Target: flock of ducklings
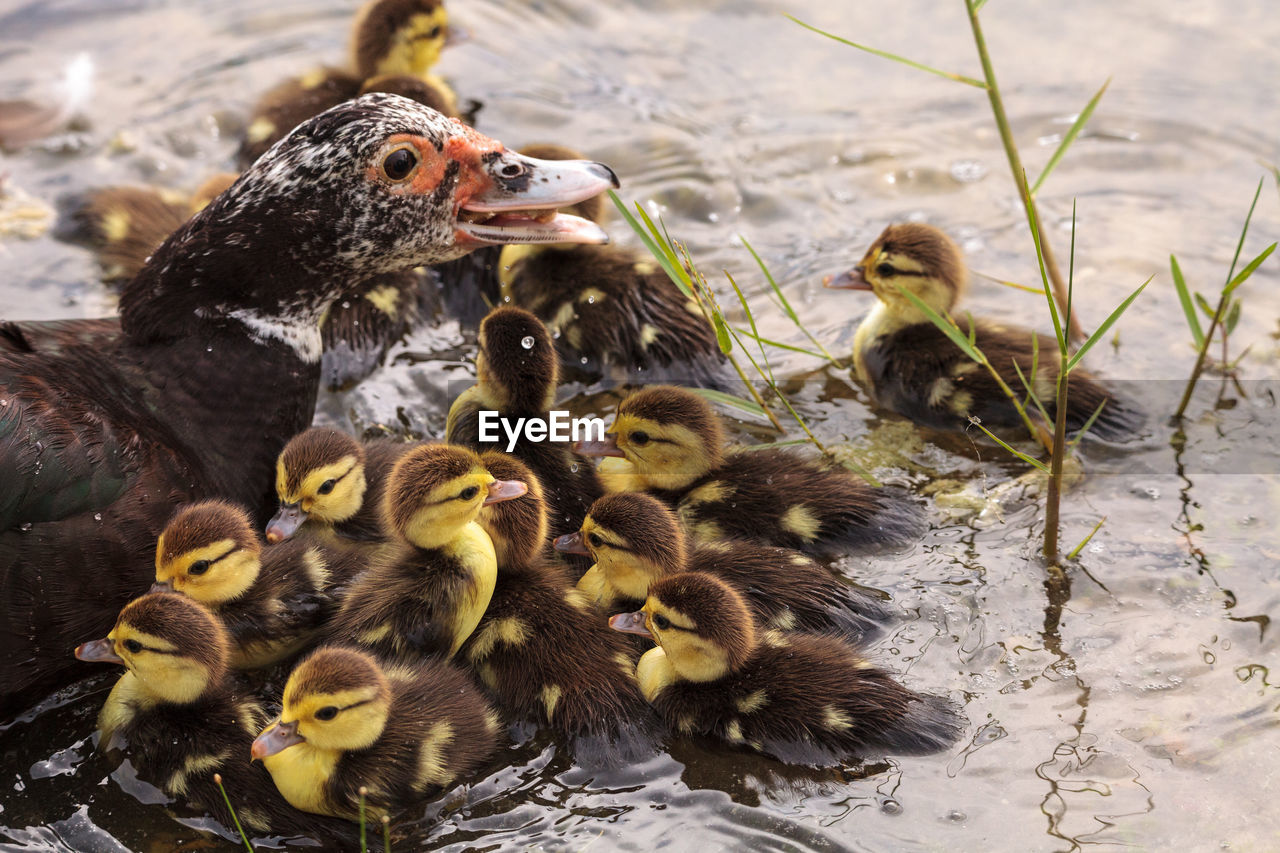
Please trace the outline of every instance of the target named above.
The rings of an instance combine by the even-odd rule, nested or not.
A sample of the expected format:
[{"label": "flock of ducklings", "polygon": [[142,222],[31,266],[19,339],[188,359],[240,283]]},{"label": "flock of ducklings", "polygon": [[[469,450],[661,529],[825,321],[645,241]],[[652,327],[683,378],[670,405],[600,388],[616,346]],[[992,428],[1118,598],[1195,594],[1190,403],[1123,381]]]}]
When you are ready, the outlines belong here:
[{"label": "flock of ducklings", "polygon": [[[909,544],[925,529],[922,508],[908,495],[787,451],[733,449],[708,401],[684,387],[650,385],[623,398],[604,441],[562,444],[521,441],[510,456],[479,437],[479,412],[489,410],[511,419],[545,417],[555,402],[563,358],[713,376],[721,366],[714,334],[699,311],[651,264],[616,246],[507,246],[489,263],[492,310],[478,327],[477,383],[453,402],[443,443],[357,439],[319,427],[294,436],[278,457],[275,485],[280,507],[260,536],[247,508],[219,499],[180,506],[155,544],[155,586],[122,609],[108,636],[78,646],[76,657],[125,666],[99,715],[103,746],[123,745],[142,778],[230,823],[216,773],[249,832],[340,837],[363,806],[375,821],[476,774],[492,761],[513,721],[534,720],[566,739],[584,764],[623,760],[655,750],[665,736],[702,735],[791,762],[822,766],[876,753],[919,753],[945,749],[960,735],[964,721],[946,699],[909,690],[859,650],[894,618],[885,600],[838,577],[821,562],[869,547]],[[958,248],[930,225],[888,227],[853,271],[827,285],[872,290],[879,301],[855,334],[854,369],[879,404],[929,427],[961,429],[972,415],[999,427],[1018,423],[1003,393],[900,293],[908,290],[939,313],[952,312],[968,278]],[[300,120],[366,91],[391,91],[456,116],[456,95],[429,71],[450,35],[439,0],[376,0],[357,15],[351,68],[321,69],[283,84],[262,98],[239,152],[244,167]],[[216,175],[190,199],[122,189],[98,191],[83,211],[109,270],[130,278],[160,241],[235,179]],[[379,275],[326,317],[325,353],[375,350],[402,333],[420,305],[423,273]],[[1018,367],[1039,388],[1054,380],[1056,350],[1024,331],[971,318],[969,332],[1013,386]],[[1076,372],[1067,421],[1078,429],[1102,406],[1093,432],[1116,439],[1134,431],[1138,416],[1088,375]],[[265,695],[262,685],[276,666],[289,671],[280,695]],[[545,160],[572,157],[566,149],[540,145],[525,152]],[[368,370],[366,357],[331,373],[348,379]],[[599,198],[578,205],[579,216],[600,220]]]}]

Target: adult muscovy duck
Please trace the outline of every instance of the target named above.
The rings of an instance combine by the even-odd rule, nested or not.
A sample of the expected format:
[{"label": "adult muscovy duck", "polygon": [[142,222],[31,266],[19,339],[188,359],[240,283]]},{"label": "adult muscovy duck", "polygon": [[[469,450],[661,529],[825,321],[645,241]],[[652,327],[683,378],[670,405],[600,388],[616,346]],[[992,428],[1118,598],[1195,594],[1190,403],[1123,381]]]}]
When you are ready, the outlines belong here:
[{"label": "adult muscovy duck", "polygon": [[604,242],[608,238],[594,223],[553,212],[618,184],[608,167],[587,161],[546,162],[520,156],[458,122],[398,95],[370,94],[338,106],[300,125],[162,245],[123,293],[118,332],[110,321],[0,324],[0,644],[0,718],[68,678],[75,643],[108,630],[116,613],[151,577],[156,537],[177,503],[219,496],[270,513],[275,460],[287,440],[312,422],[320,373],[320,319],[330,302],[353,283],[375,275],[456,258],[478,246],[522,242]]}]

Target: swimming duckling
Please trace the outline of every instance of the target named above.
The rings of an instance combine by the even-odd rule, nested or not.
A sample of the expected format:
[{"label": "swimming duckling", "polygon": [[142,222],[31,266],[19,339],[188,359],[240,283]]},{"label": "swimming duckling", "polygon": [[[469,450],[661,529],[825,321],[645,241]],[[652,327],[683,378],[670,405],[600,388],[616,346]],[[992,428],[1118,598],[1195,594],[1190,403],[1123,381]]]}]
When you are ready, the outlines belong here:
[{"label": "swimming duckling", "polygon": [[363,555],[355,549],[299,538],[264,549],[245,509],[219,499],[187,504],[174,515],[159,538],[156,549],[156,585],[185,594],[211,609],[223,620],[232,641],[231,666],[237,669],[257,668],[273,664],[300,651],[337,610],[334,588],[351,579],[364,565]]},{"label": "swimming duckling", "polygon": [[420,445],[401,457],[390,474],[383,499],[384,526],[399,539],[399,547],[373,566],[353,584],[329,632],[335,640],[361,646],[384,658],[451,657],[474,630],[490,601],[496,581],[496,555],[490,538],[475,521],[484,505],[519,497],[528,487],[522,482],[496,480],[473,451],[450,445]]},{"label": "swimming duckling", "polygon": [[559,538],[554,545],[559,550],[590,555],[596,562],[577,584],[592,602],[608,613],[640,607],[657,579],[687,571],[707,572],[730,584],[744,596],[760,624],[774,629],[834,632],[857,641],[877,633],[889,617],[883,602],[842,582],[811,558],[794,550],[728,540],[688,545],[676,516],[664,503],[644,493],[622,493],[603,497],[593,504],[580,532]]},{"label": "swimming duckling", "polygon": [[[498,440],[480,440],[480,412],[485,409],[514,424],[519,418],[546,422],[553,407],[559,372],[559,361],[548,330],[538,318],[520,308],[504,307],[493,310],[480,325],[476,361],[476,384],[459,395],[450,409],[446,427],[446,440],[481,450],[488,448],[507,449],[508,437],[497,425],[491,427]],[[542,483],[553,537],[578,529],[591,503],[605,491],[589,461],[573,452],[568,442],[534,442],[521,438],[510,452],[530,466]]]},{"label": "swimming duckling", "polygon": [[348,434],[331,428],[313,427],[293,436],[281,452],[276,463],[276,493],[279,500],[278,510],[266,527],[265,535],[269,542],[279,542],[293,536],[301,527],[328,532],[342,539],[380,543],[386,539],[381,520],[381,500],[392,466],[415,445],[384,438],[361,442]]},{"label": "swimming duckling", "polygon": [[374,657],[352,648],[328,647],[316,651],[294,669],[284,688],[282,713],[252,743],[251,758],[261,759],[283,797],[296,808],[306,812],[355,820],[359,819],[359,788],[366,787],[366,812],[374,821],[395,810],[417,803],[478,770],[500,746],[501,718],[462,671],[441,661],[419,661],[412,666],[380,664]]},{"label": "swimming duckling", "polygon": [[583,593],[574,588],[565,568],[546,556],[547,526],[538,479],[524,462],[496,451],[488,451],[480,457],[489,473],[503,480],[526,482],[529,491],[519,498],[483,507],[478,521],[494,543],[498,569],[493,598],[474,632],[461,647],[459,659],[466,662],[507,711],[520,718],[535,718],[571,738],[589,737],[590,741],[575,740],[580,763],[585,753],[602,748],[606,755],[631,755],[651,749],[656,722],[634,679],[635,657],[624,638],[611,631]]},{"label": "swimming duckling", "polygon": [[658,645],[643,655],[636,671],[643,693],[673,729],[686,734],[708,734],[794,764],[827,765],[874,753],[919,754],[947,749],[963,731],[962,719],[946,699],[912,692],[866,660],[856,648],[833,636],[759,631],[742,596],[725,582],[703,573],[683,573],[656,580],[641,611],[613,616],[609,623],[617,630],[651,637]]},{"label": "swimming duckling", "polygon": [[122,745],[139,777],[160,787],[166,794],[212,814],[227,828],[235,825],[213,777],[219,773],[239,819],[250,833],[315,834],[329,829],[322,823],[312,824],[290,808],[263,769],[245,760],[245,753],[267,718],[259,705],[229,672],[230,641],[219,620],[195,600],[170,593],[151,593],[133,601],[122,610],[107,638],[81,644],[74,653],[81,660],[121,664],[127,668],[110,693],[99,715],[100,749]]},{"label": "swimming duckling", "polygon": [[[962,294],[969,278],[960,250],[946,234],[929,224],[909,223],[887,226],[854,270],[825,283],[830,288],[872,290],[879,300],[857,330],[854,341],[854,374],[868,386],[877,403],[925,426],[941,429],[965,429],[973,416],[991,428],[1021,427],[1022,421],[1015,408],[988,371],[971,360],[898,289],[912,293],[937,313],[949,316]],[[1055,417],[1059,354],[1056,342],[1047,336],[981,318],[955,318],[961,330],[977,344],[1008,386],[1022,395],[1024,387],[1013,364],[1017,364],[1051,417]],[[1067,430],[1079,431],[1099,407],[1103,407],[1089,434],[1113,440],[1131,437],[1141,424],[1141,415],[1116,397],[1088,373],[1074,368],[1069,375]]]},{"label": "swimming duckling", "polygon": [[705,399],[683,388],[653,385],[622,400],[604,442],[581,442],[574,448],[586,455],[624,457],[629,466],[629,481],[673,505],[693,536],[699,539],[735,538],[758,541],[822,556],[836,556],[856,547],[883,544],[903,544],[920,535],[923,525],[920,509],[904,495],[891,489],[873,487],[846,469],[824,465],[785,450],[725,449],[721,421]]},{"label": "swimming duckling", "polygon": [[[646,377],[690,383],[715,377],[724,360],[713,330],[696,301],[682,294],[657,263],[627,248],[616,246],[582,247],[550,245],[502,251],[497,266],[502,299],[532,312],[549,327],[568,365],[574,366],[584,359],[629,375],[643,369]],[[522,147],[523,154],[545,160],[580,159],[580,154],[562,146],[545,144]],[[567,211],[596,222],[604,220],[605,200],[598,196]]]},{"label": "swimming duckling", "polygon": [[245,168],[302,121],[363,93],[361,88],[372,78],[388,75],[413,75],[428,80],[435,91],[442,93],[447,108],[439,111],[448,115],[456,115],[456,97],[445,82],[427,72],[438,60],[450,37],[447,13],[441,0],[368,0],[357,12],[352,23],[349,63],[347,68],[322,67],[278,84],[261,97],[254,109],[237,156],[240,167]]}]

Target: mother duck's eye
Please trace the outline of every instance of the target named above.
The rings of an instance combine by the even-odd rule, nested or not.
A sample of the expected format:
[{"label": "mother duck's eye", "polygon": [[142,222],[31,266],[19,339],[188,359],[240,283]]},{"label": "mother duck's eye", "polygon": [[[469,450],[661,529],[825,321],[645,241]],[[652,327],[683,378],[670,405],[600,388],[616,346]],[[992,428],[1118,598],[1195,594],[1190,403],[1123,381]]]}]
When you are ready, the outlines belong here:
[{"label": "mother duck's eye", "polygon": [[414,149],[407,147],[400,147],[387,154],[382,163],[382,172],[388,179],[394,182],[404,181],[411,175],[418,163],[418,155]]},{"label": "mother duck's eye", "polygon": [[462,491],[459,496],[462,499],[468,501],[475,498],[479,492],[479,488],[475,486],[470,486]]},{"label": "mother duck's eye", "polygon": [[123,646],[124,644],[125,649],[131,653],[136,654],[143,650],[143,645],[135,639],[129,639],[124,641]]},{"label": "mother duck's eye", "polygon": [[646,444],[650,441],[650,437],[645,431],[634,431],[630,433],[629,439],[633,444],[642,445]]},{"label": "mother duck's eye", "polygon": [[895,275],[897,271],[890,263],[881,263],[876,268],[876,275],[883,277],[889,277]]},{"label": "mother duck's eye", "polygon": [[322,721],[329,721],[334,719],[339,712],[338,706],[326,706],[316,711],[314,715],[315,719]]},{"label": "mother duck's eye", "polygon": [[666,617],[656,613],[653,618],[654,623],[657,628],[665,630],[671,626],[670,620]]},{"label": "mother duck's eye", "polygon": [[202,575],[208,571],[211,565],[209,560],[202,559],[194,562],[190,565],[187,571],[188,574],[197,576]]},{"label": "mother duck's eye", "polygon": [[317,494],[322,495],[328,495],[333,491],[336,485],[336,479],[330,479],[322,483],[317,490]]}]

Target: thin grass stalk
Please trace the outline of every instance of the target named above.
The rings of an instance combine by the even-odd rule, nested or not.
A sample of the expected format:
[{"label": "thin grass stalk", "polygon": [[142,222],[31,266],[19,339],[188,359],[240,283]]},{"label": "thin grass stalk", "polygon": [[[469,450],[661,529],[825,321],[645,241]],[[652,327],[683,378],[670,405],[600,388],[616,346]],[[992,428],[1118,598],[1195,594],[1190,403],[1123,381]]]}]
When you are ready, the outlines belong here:
[{"label": "thin grass stalk", "polygon": [[1067,559],[1071,560],[1075,560],[1107,520],[1107,516],[1103,516],[1099,520],[1081,542],[1067,555]]},{"label": "thin grass stalk", "polygon": [[[1038,236],[1057,302],[1065,314],[1069,311],[1065,283],[1048,242],[1048,236],[1040,222],[1040,217],[1034,212],[1035,202],[1029,191],[1024,168],[1007,117],[993,67],[978,18],[979,4],[975,5],[971,0],[964,0],[966,11],[970,21],[975,43],[983,69],[987,92],[1004,149],[1021,198],[1029,216],[1033,216],[1039,232]],[[1084,339],[1083,328],[1075,318],[1070,318],[1070,326],[1076,339]]]},{"label": "thin grass stalk", "polygon": [[364,786],[359,786],[358,791],[359,828],[360,848],[361,853],[368,853],[366,825],[366,804],[367,788]]},{"label": "thin grass stalk", "polygon": [[384,853],[391,853],[392,850],[390,832],[390,817],[384,814],[381,818],[382,832],[384,844]]},{"label": "thin grass stalk", "polygon": [[1046,560],[1050,565],[1057,565],[1059,561],[1059,525],[1061,488],[1063,464],[1066,453],[1065,443],[1069,377],[1069,372],[1062,367],[1061,362],[1057,385],[1057,409],[1050,463],[1050,469],[1045,512],[1045,527],[1043,547],[1043,553]]},{"label": "thin grass stalk", "polygon": [[253,853],[253,848],[240,822],[223,784],[222,778],[220,774],[216,773],[213,776],[213,780],[219,789],[241,839],[249,853]]}]

